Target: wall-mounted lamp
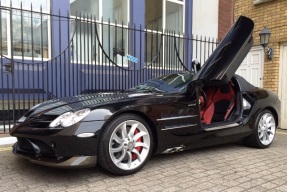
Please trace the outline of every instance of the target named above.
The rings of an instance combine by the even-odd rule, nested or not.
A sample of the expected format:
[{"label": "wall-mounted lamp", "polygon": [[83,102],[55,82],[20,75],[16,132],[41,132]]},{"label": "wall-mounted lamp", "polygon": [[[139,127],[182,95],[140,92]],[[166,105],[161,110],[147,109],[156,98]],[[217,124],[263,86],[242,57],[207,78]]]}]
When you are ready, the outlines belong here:
[{"label": "wall-mounted lamp", "polygon": [[259,34],[260,38],[260,42],[261,46],[265,49],[266,46],[267,48],[267,49],[266,53],[268,57],[269,60],[272,60],[274,53],[274,49],[271,47],[267,47],[267,46],[269,43],[269,39],[271,34],[269,29],[265,27],[264,27],[260,33]]}]

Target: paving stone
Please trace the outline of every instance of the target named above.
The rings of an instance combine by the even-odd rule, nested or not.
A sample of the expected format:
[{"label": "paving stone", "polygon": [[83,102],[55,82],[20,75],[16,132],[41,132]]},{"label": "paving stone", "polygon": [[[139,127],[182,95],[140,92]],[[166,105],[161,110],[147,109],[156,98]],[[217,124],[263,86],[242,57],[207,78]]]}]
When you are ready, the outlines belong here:
[{"label": "paving stone", "polygon": [[285,191],[286,192],[287,190],[287,184],[283,184],[285,185],[282,185],[276,188],[278,190]]},{"label": "paving stone", "polygon": [[92,191],[107,192],[111,191],[124,192],[128,191],[147,192],[159,191],[164,192],[182,191],[191,192],[215,192],[228,191],[233,192],[250,191],[267,191],[278,192],[287,191],[287,150],[285,149],[287,144],[287,135],[279,135],[278,133],[273,144],[270,148],[262,150],[246,147],[239,144],[230,144],[194,150],[186,152],[168,155],[160,155],[153,157],[140,172],[132,175],[122,177],[113,175],[99,168],[79,169],[65,170],[67,169],[53,169],[33,164],[25,160],[16,157],[9,151],[0,151],[0,191],[14,192],[19,191],[27,191],[31,192],[40,191]]},{"label": "paving stone", "polygon": [[261,185],[261,186],[265,188],[271,190],[269,189],[273,189],[277,187],[278,185],[271,182],[267,182]]},{"label": "paving stone", "polygon": [[252,188],[247,191],[248,192],[264,192],[269,190],[265,188],[260,186],[256,186]]},{"label": "paving stone", "polygon": [[286,176],[287,175],[283,176],[280,178],[278,178],[272,181],[274,183],[280,185],[286,184],[287,180],[286,182]]},{"label": "paving stone", "polygon": [[213,192],[221,192],[227,189],[228,187],[221,185],[216,185],[212,187],[211,190]]},{"label": "paving stone", "polygon": [[245,191],[244,188],[243,188],[236,186],[234,187],[228,188],[224,191],[229,192],[238,192]]},{"label": "paving stone", "polygon": [[204,190],[208,189],[212,189],[215,185],[216,187],[216,184],[206,182],[202,182],[198,184],[197,183],[196,187]]},{"label": "paving stone", "polygon": [[191,188],[189,188],[181,190],[181,192],[202,192],[203,190],[199,188],[193,187]]}]

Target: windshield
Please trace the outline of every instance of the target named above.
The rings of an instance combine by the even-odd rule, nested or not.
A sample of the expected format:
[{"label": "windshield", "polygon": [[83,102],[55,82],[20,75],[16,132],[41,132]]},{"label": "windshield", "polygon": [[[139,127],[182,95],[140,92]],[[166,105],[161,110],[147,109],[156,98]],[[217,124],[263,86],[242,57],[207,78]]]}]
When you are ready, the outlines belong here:
[{"label": "windshield", "polygon": [[193,79],[194,73],[188,72],[184,73],[181,73],[165,75],[154,79],[149,80],[134,87],[126,91],[146,92],[183,92],[188,83]]}]

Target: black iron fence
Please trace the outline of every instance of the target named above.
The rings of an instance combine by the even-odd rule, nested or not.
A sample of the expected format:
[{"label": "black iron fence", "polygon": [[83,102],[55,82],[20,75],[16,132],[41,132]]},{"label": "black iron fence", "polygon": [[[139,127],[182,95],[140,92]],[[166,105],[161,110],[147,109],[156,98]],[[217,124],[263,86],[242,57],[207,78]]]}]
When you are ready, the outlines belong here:
[{"label": "black iron fence", "polygon": [[69,15],[63,16],[61,12],[56,16],[41,10],[33,11],[32,5],[30,10],[25,10],[21,7],[17,8],[5,7],[0,5],[0,82],[0,133],[6,133],[13,125],[16,119],[20,118],[27,110],[38,103],[50,99],[88,93],[122,90],[129,88],[149,79],[165,74],[182,71],[191,70],[192,59],[197,58],[202,64],[217,46],[217,40],[208,38],[190,36],[186,34],[179,34],[174,31],[158,30],[147,30],[142,26],[119,23],[115,21],[104,22],[92,16],[80,14],[74,17]]}]

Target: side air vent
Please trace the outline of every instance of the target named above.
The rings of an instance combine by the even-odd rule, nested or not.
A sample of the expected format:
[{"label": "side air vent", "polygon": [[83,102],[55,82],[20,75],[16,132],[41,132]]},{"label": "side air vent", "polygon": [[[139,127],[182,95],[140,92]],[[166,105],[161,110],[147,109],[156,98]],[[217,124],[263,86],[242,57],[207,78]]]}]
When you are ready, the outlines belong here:
[{"label": "side air vent", "polygon": [[35,154],[37,154],[47,156],[54,156],[55,154],[52,148],[47,144],[39,140],[34,139],[18,138],[17,137],[18,141],[18,151],[20,151],[24,153]]}]

